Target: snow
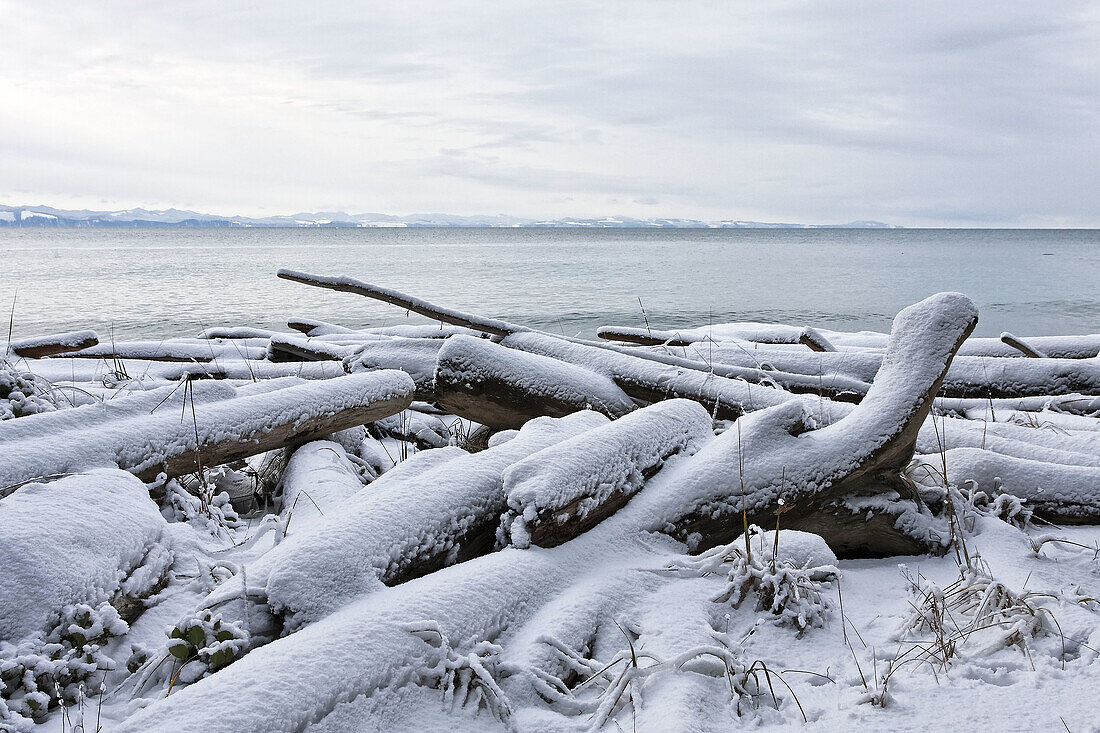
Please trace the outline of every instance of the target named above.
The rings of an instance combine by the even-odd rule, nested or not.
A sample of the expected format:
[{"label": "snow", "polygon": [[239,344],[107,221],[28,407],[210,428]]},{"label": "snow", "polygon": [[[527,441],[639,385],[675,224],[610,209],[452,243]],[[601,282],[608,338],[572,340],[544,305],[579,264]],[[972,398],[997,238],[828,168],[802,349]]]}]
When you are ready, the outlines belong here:
[{"label": "snow", "polygon": [[32,483],[0,501],[0,639],[15,642],[47,631],[65,605],[80,603],[95,605],[111,599],[148,557],[153,566],[144,575],[145,583],[131,583],[126,590],[129,595],[140,597],[163,575],[172,556],[153,551],[165,540],[166,523],[143,483],[128,473],[114,469],[70,475],[48,483]]},{"label": "snow", "polygon": [[[27,480],[95,467],[123,467],[136,474],[151,470],[173,457],[192,453],[196,444],[207,445],[228,441],[254,440],[269,430],[271,425],[300,423],[310,418],[334,414],[373,403],[398,398],[412,399],[413,381],[404,373],[392,370],[345,376],[339,379],[292,386],[264,394],[257,394],[219,402],[196,405],[196,422],[183,419],[177,414],[140,414],[103,424],[95,431],[75,436],[76,429],[0,443],[0,487],[9,487]],[[92,406],[86,409],[91,415],[96,408]]]},{"label": "snow", "polygon": [[94,330],[82,330],[57,334],[53,334],[44,336],[27,338],[13,341],[7,344],[8,349],[14,351],[18,350],[39,348],[43,346],[61,345],[76,348],[87,341],[99,339]]},{"label": "snow", "polygon": [[[667,330],[656,330],[625,327],[603,327],[597,331],[606,338],[620,335],[680,344],[708,342],[741,342],[751,349],[756,344],[797,344],[806,327],[754,322],[734,322]],[[1022,341],[1050,357],[1080,359],[1095,357],[1100,353],[1100,333],[1068,336],[1037,336],[1019,337]],[[825,329],[810,329],[840,350],[885,350],[889,340],[889,334],[874,331],[844,332]],[[1024,357],[1019,350],[997,338],[971,337],[960,348],[959,354],[969,356],[1010,357]]]},{"label": "snow", "polygon": [[401,369],[410,375],[416,384],[418,393],[430,397],[434,392],[434,374],[439,351],[444,341],[437,339],[391,337],[380,338],[357,345],[353,354],[345,359],[344,366],[348,372],[353,373],[378,369]]},{"label": "snow", "polygon": [[742,405],[747,409],[758,409],[783,403],[793,397],[783,390],[717,376],[709,372],[663,364],[639,358],[617,351],[570,342],[536,333],[513,333],[500,342],[506,346],[551,358],[555,358],[611,378],[621,387],[628,389],[638,385],[659,384],[664,397],[701,395],[707,405],[728,404]]},{"label": "snow", "polygon": [[[955,359],[950,371],[971,369],[976,387],[1032,381],[1081,394],[935,401],[949,416],[931,415],[929,393],[977,314],[964,296],[941,293],[899,313],[891,336],[819,331],[838,351],[813,354],[798,344],[699,343],[673,348],[601,347],[520,329],[486,340],[459,326],[359,330],[317,323],[328,335],[287,340],[357,354],[343,363],[276,364],[228,355],[204,366],[123,359],[124,376],[110,360],[57,358],[20,362],[20,367],[61,382],[85,405],[0,422],[0,473],[10,479],[40,471],[80,471],[45,484],[29,482],[0,499],[0,700],[0,730],[26,728],[28,691],[9,691],[12,671],[89,668],[65,687],[64,710],[36,713],[42,730],[72,727],[92,710],[110,731],[593,730],[645,731],[968,729],[977,720],[997,729],[1090,730],[1100,684],[1098,527],[1027,524],[1027,509],[1065,521],[1096,521],[1100,446],[1091,363],[1068,364],[1058,349],[1085,342],[1024,340],[1057,358]],[[387,396],[400,396],[407,409],[364,425],[203,472],[209,487],[188,476],[149,486],[112,466],[188,448],[197,427],[188,419],[193,400],[202,440],[270,427],[274,421],[323,415]],[[434,365],[449,349],[471,389],[499,379],[553,398],[618,400],[617,420],[586,409],[493,433],[434,404]],[[914,548],[943,549],[953,533],[959,555],[837,560],[837,549],[782,508],[822,497],[872,527],[919,539]],[[733,378],[768,364],[779,379],[826,365],[875,382],[857,406]],[[277,485],[266,507],[237,521],[220,488]],[[98,648],[50,650],[87,608]],[[872,464],[881,473],[867,495],[827,493],[835,482]],[[289,335],[233,327],[205,332],[251,349]],[[899,493],[913,490],[897,479],[915,439],[918,456],[905,472],[932,504],[931,511]],[[107,602],[121,594],[149,597],[124,624]],[[712,420],[717,403],[753,410],[736,421]],[[197,367],[232,375],[225,380],[175,381]],[[765,508],[744,555],[743,516]],[[941,473],[945,459],[955,515],[949,524]],[[197,340],[180,340],[171,348],[198,349]],[[103,684],[110,694],[80,701]],[[675,397],[688,391],[706,404]]]},{"label": "snow", "polygon": [[[509,465],[544,447],[606,423],[608,419],[594,412],[579,412],[561,419],[541,418],[530,421],[513,440],[471,456],[451,448],[439,449],[447,460],[435,459],[436,450],[426,451],[416,467],[410,461],[389,472],[339,506],[331,520],[315,530],[291,536],[249,569],[249,595],[263,596],[272,609],[287,616],[289,626],[295,628],[326,615],[358,595],[423,572],[423,568],[452,564],[464,548],[455,542],[456,536],[475,544],[485,535],[491,538],[505,503],[501,475]],[[215,603],[233,595],[233,590],[221,590],[208,602]]]},{"label": "snow", "polygon": [[634,410],[635,404],[612,380],[598,373],[548,357],[508,349],[483,339],[457,335],[447,339],[438,354],[437,380],[470,386],[493,382],[516,383],[528,394],[532,394],[577,408],[586,407],[616,417]]},{"label": "snow", "polygon": [[639,490],[647,475],[658,469],[670,455],[680,452],[692,453],[713,437],[712,422],[705,409],[697,403],[686,400],[669,400],[634,412],[610,423],[544,449],[508,468],[504,473],[504,485],[509,510],[501,526],[518,548],[530,545],[530,525],[536,522],[559,525],[568,522],[576,522],[576,533],[589,526],[588,515],[599,510],[611,497],[624,501]]}]

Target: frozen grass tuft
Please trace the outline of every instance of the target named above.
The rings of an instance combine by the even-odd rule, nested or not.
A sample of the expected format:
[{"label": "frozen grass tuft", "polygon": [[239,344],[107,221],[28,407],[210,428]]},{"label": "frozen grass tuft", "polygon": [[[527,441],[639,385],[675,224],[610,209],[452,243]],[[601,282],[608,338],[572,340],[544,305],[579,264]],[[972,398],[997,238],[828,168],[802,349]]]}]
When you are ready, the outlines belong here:
[{"label": "frozen grass tuft", "polygon": [[[730,544],[713,548],[697,556],[688,556],[671,564],[669,570],[679,573],[697,576],[726,574],[727,587],[715,600],[722,603],[730,603],[737,609],[750,595],[756,598],[755,610],[771,612],[778,624],[795,627],[800,637],[808,628],[824,626],[829,605],[828,601],[822,596],[819,585],[836,577],[838,572],[834,566],[798,567],[778,556],[778,546],[770,557],[761,557],[761,553],[748,554],[749,543],[739,539]],[[762,529],[754,526],[749,528],[749,536],[762,534]]]}]

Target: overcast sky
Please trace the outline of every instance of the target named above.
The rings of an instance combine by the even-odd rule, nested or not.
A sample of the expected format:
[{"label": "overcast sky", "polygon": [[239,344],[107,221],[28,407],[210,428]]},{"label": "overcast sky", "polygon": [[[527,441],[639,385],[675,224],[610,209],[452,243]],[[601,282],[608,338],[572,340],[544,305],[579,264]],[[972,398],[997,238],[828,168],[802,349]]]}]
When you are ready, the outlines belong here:
[{"label": "overcast sky", "polygon": [[537,217],[625,215],[829,223],[869,218],[904,225],[1100,226],[1100,4],[1094,2],[830,2],[517,1],[285,2],[0,0],[0,203],[103,209],[180,207],[220,214],[265,215],[303,211],[497,213]]}]

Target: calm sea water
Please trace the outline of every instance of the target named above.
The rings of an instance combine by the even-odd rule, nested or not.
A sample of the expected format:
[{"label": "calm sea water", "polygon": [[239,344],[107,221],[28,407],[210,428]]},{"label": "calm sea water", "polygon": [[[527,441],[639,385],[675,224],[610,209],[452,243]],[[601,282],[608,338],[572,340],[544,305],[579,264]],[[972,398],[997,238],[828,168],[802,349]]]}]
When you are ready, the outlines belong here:
[{"label": "calm sea water", "polygon": [[1100,332],[1100,231],[940,230],[612,230],[451,229],[183,229],[87,230],[0,229],[4,271],[0,276],[0,306],[4,328],[14,301],[14,335],[18,337],[90,327],[119,339],[191,335],[210,325],[247,325],[285,329],[287,317],[313,317],[353,327],[390,325],[420,318],[358,296],[315,289],[276,279],[277,268],[288,267],[316,273],[348,275],[410,293],[437,303],[571,335],[592,335],[597,325],[643,325],[643,307],[652,328],[664,328],[736,320],[757,320],[853,330],[886,330],[897,310],[938,290],[959,290],[973,298],[981,310],[978,334],[995,335],[1007,329],[1021,335]]}]

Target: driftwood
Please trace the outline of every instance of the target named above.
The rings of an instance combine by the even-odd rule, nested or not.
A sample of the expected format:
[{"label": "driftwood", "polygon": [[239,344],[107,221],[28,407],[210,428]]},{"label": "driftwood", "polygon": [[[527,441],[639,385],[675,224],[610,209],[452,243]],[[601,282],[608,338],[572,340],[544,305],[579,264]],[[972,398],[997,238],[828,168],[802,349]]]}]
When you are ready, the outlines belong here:
[{"label": "driftwood", "polygon": [[90,330],[84,330],[59,334],[54,334],[13,341],[8,344],[8,351],[16,356],[24,358],[41,358],[80,349],[96,346],[99,342],[97,334]]},{"label": "driftwood", "polygon": [[611,379],[583,368],[547,357],[511,349],[480,339],[464,336],[452,336],[439,351],[435,375],[436,400],[445,410],[497,429],[520,427],[531,418],[540,416],[561,417],[579,410],[592,409],[613,418],[626,414],[635,408],[635,404]]},{"label": "driftwood", "polygon": [[399,412],[410,405],[415,388],[410,377],[398,371],[382,371],[289,387],[273,392],[206,404],[187,405],[183,421],[178,414],[141,415],[101,425],[93,432],[70,430],[0,444],[0,493],[9,492],[30,480],[105,466],[118,466],[146,481],[153,481],[160,473],[176,477],[287,445],[298,444]]},{"label": "driftwood", "polygon": [[265,358],[267,338],[230,340],[216,339],[178,339],[158,341],[142,341],[92,345],[88,348],[70,349],[63,352],[55,352],[56,356],[65,358],[181,362],[214,362],[220,359],[256,360]]},{"label": "driftwood", "polygon": [[[832,421],[807,397],[746,417],[739,428],[731,429],[702,449],[693,459],[654,526],[685,540],[696,538],[700,547],[730,542],[741,532],[742,520],[773,527],[780,512],[783,526],[821,533],[837,553],[898,554],[930,551],[935,546],[918,532],[904,530],[919,520],[921,502],[901,473],[912,458],[917,437],[955,352],[977,323],[977,313],[972,303],[959,294],[939,294],[906,309],[897,316],[884,364],[866,398],[846,416],[814,431],[813,426]],[[885,501],[890,497],[908,499],[913,503]]]},{"label": "driftwood", "polygon": [[[1079,394],[1100,394],[1100,363],[1092,360],[1049,358],[1038,359],[956,356],[939,392],[942,397],[998,399]],[[804,387],[819,379],[823,384],[823,394],[838,391],[858,392],[859,384],[872,381],[882,363],[883,354],[869,351],[852,351],[825,353],[808,353],[803,351],[768,349],[749,350],[742,347],[719,342],[714,344],[695,344],[675,349],[656,348],[636,349],[624,348],[628,352],[635,351],[665,357],[678,351],[695,359],[705,358],[712,363],[715,373],[722,373],[724,369],[769,367],[778,371],[775,381],[790,390],[811,391]],[[789,375],[806,375],[799,380]]]},{"label": "driftwood", "polygon": [[381,369],[399,369],[409,374],[416,384],[416,396],[418,400],[435,401],[435,384],[434,377],[439,351],[444,342],[442,339],[423,338],[376,337],[356,346],[352,355],[345,360],[344,368],[351,373]]},{"label": "driftwood", "polygon": [[[501,337],[512,335],[533,334],[565,344],[573,344],[623,353],[622,349],[609,345],[556,336],[502,320],[490,319],[432,304],[410,295],[345,277],[329,277],[282,270],[278,276],[297,282],[361,295],[397,305],[443,322]],[[694,359],[680,359],[671,355],[641,354],[637,357],[701,372],[758,384],[777,385],[794,392],[812,394],[855,402],[868,390],[868,383],[845,375],[808,376],[764,370],[757,368],[710,363],[705,357]],[[665,390],[645,378],[635,385],[632,378],[623,376],[633,386],[619,385],[633,396],[648,402],[668,397],[655,397]],[[797,333],[781,343],[809,343],[814,350],[830,352],[833,348],[820,333],[812,329],[799,329]],[[727,409],[720,405],[721,416],[733,418],[741,412],[740,408]],[[696,399],[690,387],[687,393],[672,395]],[[559,359],[556,354],[546,354]]]},{"label": "driftwood", "polygon": [[[1100,522],[1100,465],[1073,465],[1021,457],[975,447],[950,448],[942,455],[922,456],[917,466],[924,471],[914,471],[916,479],[942,483],[944,461],[947,467],[946,482],[957,489],[982,491],[992,498],[1005,493],[1024,500],[1024,507],[1032,510],[1037,517],[1062,524],[1095,524]],[[1048,453],[1046,457],[1060,457]]]},{"label": "driftwood", "polygon": [[473,316],[450,309],[436,306],[398,291],[374,285],[348,277],[332,277],[313,275],[291,270],[283,269],[278,271],[278,277],[303,284],[344,292],[353,293],[385,302],[445,323],[466,327],[487,333],[502,336],[523,328],[498,320]]},{"label": "driftwood", "polygon": [[1034,358],[1046,358],[1048,356],[1021,339],[1008,332],[1003,332],[1000,337],[1000,340],[1007,345],[1015,349],[1027,357]]},{"label": "driftwood", "polygon": [[340,361],[354,353],[354,348],[307,339],[282,336],[271,336],[267,350],[267,357],[274,362],[307,361]]},{"label": "driftwood", "polygon": [[[746,322],[717,324],[709,326],[668,330],[658,330],[629,327],[605,326],[598,329],[598,335],[607,340],[651,346],[663,345],[680,347],[707,342],[744,341],[751,347],[756,344],[770,345],[803,343],[802,336],[808,331],[813,332],[841,351],[862,350],[883,350],[887,346],[888,334],[867,331],[854,333],[818,330],[779,324]],[[1100,353],[1100,334],[1091,334],[1067,336],[1046,336],[1018,338],[1009,333],[997,338],[981,337],[970,337],[959,350],[959,356],[1018,357],[1029,355],[1033,351],[1052,358],[1083,359],[1095,357]]]},{"label": "driftwood", "polygon": [[623,351],[591,346],[533,332],[522,332],[505,337],[500,344],[511,348],[567,362],[612,379],[628,395],[643,405],[677,397],[698,401],[717,419],[735,419],[746,412],[783,403],[794,398],[793,394],[776,386],[763,385],[726,377],[704,370],[684,367],[638,356]]}]

